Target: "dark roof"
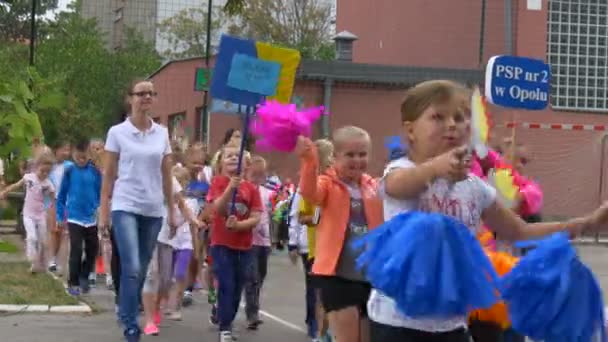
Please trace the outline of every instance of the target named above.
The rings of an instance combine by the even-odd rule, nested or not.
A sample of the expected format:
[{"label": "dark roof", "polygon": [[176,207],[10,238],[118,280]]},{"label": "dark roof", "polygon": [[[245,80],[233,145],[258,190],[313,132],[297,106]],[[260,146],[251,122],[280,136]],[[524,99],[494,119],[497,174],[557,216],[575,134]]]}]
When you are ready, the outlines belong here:
[{"label": "dark roof", "polygon": [[[296,75],[297,79],[306,80],[322,80],[329,78],[335,81],[345,82],[378,84],[395,85],[403,85],[407,86],[431,79],[448,79],[469,84],[479,84],[483,78],[483,71],[479,69],[430,68],[428,67],[402,66],[367,64],[338,61],[322,61],[304,60],[301,63]],[[167,62],[149,76],[150,78],[158,74],[170,64],[199,59],[203,61],[203,57],[192,57]]]},{"label": "dark roof", "polygon": [[[148,76],[148,78],[152,78],[153,77],[159,73],[164,69],[170,65],[175,63],[186,62],[186,61],[199,60],[204,61],[204,57],[189,57],[187,58],[177,59],[171,60],[166,62]],[[214,55],[213,54],[210,58],[211,61],[216,56]]]},{"label": "dark roof", "polygon": [[479,69],[430,68],[426,67],[365,64],[339,61],[303,61],[298,71],[297,75],[297,79],[322,80],[326,78],[330,78],[336,81],[370,83],[381,84],[404,85],[409,85],[432,79],[449,79],[465,83],[477,84],[481,82],[483,77],[483,71]]}]

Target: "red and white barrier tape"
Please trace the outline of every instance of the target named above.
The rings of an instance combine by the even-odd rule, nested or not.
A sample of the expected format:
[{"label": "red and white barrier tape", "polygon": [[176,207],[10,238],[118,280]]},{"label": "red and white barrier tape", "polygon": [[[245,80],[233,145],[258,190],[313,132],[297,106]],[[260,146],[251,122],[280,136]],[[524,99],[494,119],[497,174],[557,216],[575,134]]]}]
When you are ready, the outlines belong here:
[{"label": "red and white barrier tape", "polygon": [[493,127],[502,128],[510,128],[519,127],[527,129],[534,129],[557,130],[587,131],[608,131],[608,125],[579,124],[567,124],[545,123],[518,122],[517,122],[506,122],[508,123],[497,124]]}]

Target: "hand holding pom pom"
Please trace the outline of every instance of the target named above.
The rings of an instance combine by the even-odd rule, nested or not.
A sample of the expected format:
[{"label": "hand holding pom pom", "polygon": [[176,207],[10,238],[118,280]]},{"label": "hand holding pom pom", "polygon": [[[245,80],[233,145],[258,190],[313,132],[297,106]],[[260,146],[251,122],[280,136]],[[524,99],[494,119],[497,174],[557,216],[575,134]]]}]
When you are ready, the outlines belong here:
[{"label": "hand holding pom pom", "polygon": [[259,106],[257,110],[257,116],[252,123],[251,128],[252,132],[260,138],[255,145],[262,150],[274,150],[286,152],[291,152],[295,149],[299,136],[310,136],[312,131],[311,126],[323,113],[324,108],[322,106],[318,107],[309,108],[299,112],[294,104],[282,104],[276,101],[270,100]]},{"label": "hand holding pom pom", "polygon": [[297,139],[296,148],[295,147],[295,152],[297,156],[302,156],[308,153],[313,147],[314,143],[308,138],[303,136],[299,136]]}]

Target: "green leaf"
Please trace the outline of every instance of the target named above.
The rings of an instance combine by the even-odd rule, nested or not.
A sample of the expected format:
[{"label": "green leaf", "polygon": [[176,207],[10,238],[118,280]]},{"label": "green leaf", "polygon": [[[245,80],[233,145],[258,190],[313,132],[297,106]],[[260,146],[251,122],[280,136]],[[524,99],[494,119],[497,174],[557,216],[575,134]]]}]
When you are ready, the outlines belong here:
[{"label": "green leaf", "polygon": [[34,97],[34,96],[30,89],[28,85],[25,81],[20,81],[18,84],[18,89],[19,93],[24,99],[28,100],[32,100]]},{"label": "green leaf", "polygon": [[13,96],[9,95],[0,95],[0,101],[2,101],[6,103],[12,103],[13,99]]},{"label": "green leaf", "polygon": [[61,110],[65,108],[67,101],[67,97],[63,94],[59,92],[50,92],[52,93],[47,93],[43,95],[39,100],[37,104],[37,108],[42,109],[50,109]]},{"label": "green leaf", "polygon": [[26,108],[25,104],[22,102],[17,100],[13,102],[17,116],[22,117],[23,117],[27,116],[29,112],[28,111]]},{"label": "green leaf", "polygon": [[24,123],[19,120],[15,120],[10,124],[10,128],[8,133],[10,138],[20,138],[24,136]]}]

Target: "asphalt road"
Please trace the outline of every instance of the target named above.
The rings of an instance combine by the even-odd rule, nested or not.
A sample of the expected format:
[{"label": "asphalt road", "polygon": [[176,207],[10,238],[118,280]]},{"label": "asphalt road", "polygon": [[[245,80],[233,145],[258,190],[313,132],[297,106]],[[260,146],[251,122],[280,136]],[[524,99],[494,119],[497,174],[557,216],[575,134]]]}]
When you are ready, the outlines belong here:
[{"label": "asphalt road", "polygon": [[[96,288],[90,296],[96,306],[102,308],[105,312],[89,315],[45,315],[25,314],[0,316],[0,342],[106,342],[121,341],[121,332],[116,323],[113,311],[113,298],[110,292],[102,288]],[[285,255],[273,255],[270,260],[269,274],[264,290],[262,302],[264,323],[257,332],[246,331],[244,318],[240,312],[235,329],[240,341],[251,342],[305,342],[310,340],[305,336],[304,311],[304,290],[302,269],[291,265]],[[196,304],[184,310],[184,320],[180,322],[162,322],[161,333],[158,337],[145,337],[144,341],[181,341],[186,342],[217,341],[217,329],[208,323],[209,307],[202,292],[195,296]],[[588,245],[577,248],[584,261],[593,269],[605,292],[608,290],[608,246]]]}]

